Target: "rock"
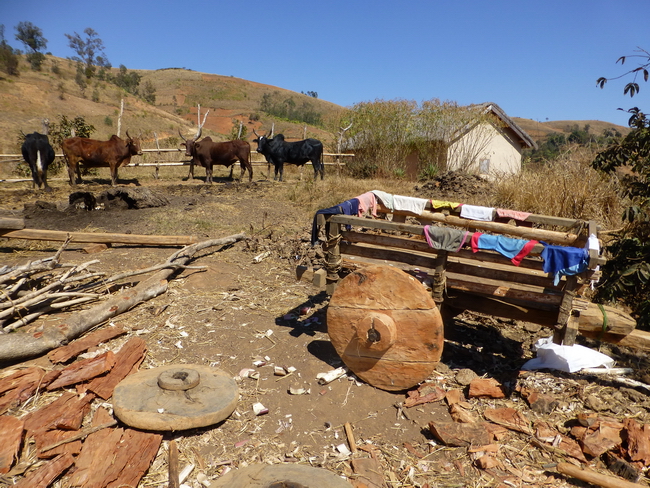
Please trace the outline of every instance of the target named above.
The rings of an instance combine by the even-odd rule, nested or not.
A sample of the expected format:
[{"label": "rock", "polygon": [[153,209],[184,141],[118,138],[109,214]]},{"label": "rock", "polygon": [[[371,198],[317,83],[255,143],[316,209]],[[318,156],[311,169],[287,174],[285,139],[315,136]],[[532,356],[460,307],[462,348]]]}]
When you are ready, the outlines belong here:
[{"label": "rock", "polygon": [[460,369],[456,374],[455,380],[461,385],[466,386],[470,384],[475,378],[478,378],[478,376],[475,372],[470,369]]}]

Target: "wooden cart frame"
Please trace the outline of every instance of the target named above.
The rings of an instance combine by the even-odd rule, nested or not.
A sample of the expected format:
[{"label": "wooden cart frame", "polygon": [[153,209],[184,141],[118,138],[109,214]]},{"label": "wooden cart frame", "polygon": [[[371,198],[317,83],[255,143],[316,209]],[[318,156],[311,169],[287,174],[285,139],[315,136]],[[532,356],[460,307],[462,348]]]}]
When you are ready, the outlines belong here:
[{"label": "wooden cart frame", "polygon": [[317,225],[325,228],[326,242],[322,245],[325,252],[326,290],[331,296],[344,268],[361,266],[365,263],[390,264],[414,273],[417,269],[419,277],[424,279],[445,318],[466,310],[539,324],[553,329],[555,343],[573,345],[578,332],[588,337],[650,351],[650,333],[635,330],[636,321],[630,316],[616,308],[593,304],[586,298],[591,284],[599,279],[598,267],[607,261],[593,249],[589,251],[589,263],[586,271],[578,275],[563,277],[557,285],[542,269],[543,262],[540,256],[544,244],[537,244],[518,267],[506,257],[491,251],[474,252],[467,247],[455,253],[431,248],[423,238],[425,225],[430,224],[546,242],[550,244],[585,248],[589,235],[599,235],[596,222],[532,214],[522,221],[499,222],[470,220],[460,217],[458,211],[434,211],[429,202],[421,215],[405,211],[392,211],[380,204],[378,211],[387,218],[368,218],[343,215],[317,215]]}]

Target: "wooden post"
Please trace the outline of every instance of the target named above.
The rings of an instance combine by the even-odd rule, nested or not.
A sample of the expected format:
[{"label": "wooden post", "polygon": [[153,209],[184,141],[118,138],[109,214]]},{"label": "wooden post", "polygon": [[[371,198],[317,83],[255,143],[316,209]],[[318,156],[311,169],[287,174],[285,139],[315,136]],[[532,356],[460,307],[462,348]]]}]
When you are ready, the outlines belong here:
[{"label": "wooden post", "polygon": [[448,251],[440,250],[435,260],[435,268],[432,287],[432,296],[439,308],[444,300],[444,293],[446,285],[446,273],[445,275],[448,253]]},{"label": "wooden post", "polygon": [[121,131],[121,126],[123,113],[124,107],[124,99],[121,99],[120,108],[120,112],[118,118],[117,136],[120,137]]},{"label": "wooden post", "polygon": [[326,218],[323,214],[318,214],[317,219],[323,218],[317,223],[325,222],[325,227],[327,240],[323,247],[326,255],[326,266],[327,270],[326,285],[326,292],[331,295],[334,291],[339,280],[339,271],[341,267],[340,242],[340,228],[339,224],[329,222],[329,218]]},{"label": "wooden post", "polygon": [[577,321],[571,320],[573,313],[574,305],[574,301],[576,297],[577,278],[574,274],[573,276],[567,276],[564,294],[560,305],[557,322],[555,328],[553,336],[553,342],[557,344],[562,344],[570,346],[574,344],[577,332]]}]

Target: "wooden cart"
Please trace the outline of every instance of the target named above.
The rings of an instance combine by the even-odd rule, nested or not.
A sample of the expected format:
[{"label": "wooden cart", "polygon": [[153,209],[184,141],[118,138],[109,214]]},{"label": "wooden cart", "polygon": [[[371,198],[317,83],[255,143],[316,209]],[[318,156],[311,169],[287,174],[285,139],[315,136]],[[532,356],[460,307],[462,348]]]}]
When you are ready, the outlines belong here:
[{"label": "wooden cart", "polygon": [[[363,218],[345,215],[317,215],[317,224],[325,229],[326,240],[323,246],[325,252],[326,290],[337,303],[337,287],[345,271],[361,268],[369,264],[388,264],[416,275],[430,291],[431,297],[445,318],[466,310],[507,318],[535,323],[552,328],[555,342],[572,346],[578,332],[588,337],[628,346],[650,350],[650,333],[635,330],[636,322],[631,316],[615,308],[591,303],[587,297],[591,283],[599,279],[598,267],[607,261],[597,251],[589,250],[589,263],[586,271],[574,276],[563,276],[558,284],[542,270],[543,264],[540,254],[545,245],[538,243],[517,267],[509,258],[494,251],[473,252],[469,245],[454,253],[429,247],[424,237],[424,226],[428,224],[544,242],[549,244],[584,248],[590,234],[599,235],[596,222],[531,214],[521,221],[512,220],[505,222],[471,220],[460,217],[458,210],[435,211],[429,203],[420,215],[405,211],[393,211],[379,204],[380,218]],[[332,332],[328,311],[328,328],[332,338]],[[357,349],[364,344],[354,343]],[[340,333],[335,325],[334,334]]]}]

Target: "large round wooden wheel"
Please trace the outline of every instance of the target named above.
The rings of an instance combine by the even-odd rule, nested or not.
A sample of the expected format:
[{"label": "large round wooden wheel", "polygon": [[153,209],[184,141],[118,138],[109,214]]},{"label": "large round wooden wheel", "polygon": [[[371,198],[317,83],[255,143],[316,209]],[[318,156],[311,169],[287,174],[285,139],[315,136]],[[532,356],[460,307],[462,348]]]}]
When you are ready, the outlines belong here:
[{"label": "large round wooden wheel", "polygon": [[380,265],[369,265],[350,274],[340,281],[330,301],[327,312],[327,326],[331,341],[344,362],[359,378],[378,388],[391,391],[399,391],[413,387],[428,377],[440,360],[444,338],[442,319],[433,299],[422,284],[412,276],[395,267]]}]

